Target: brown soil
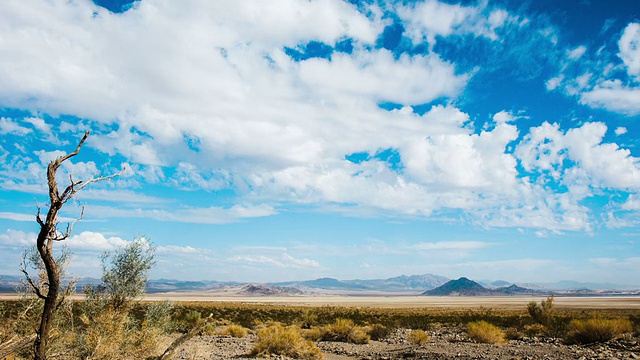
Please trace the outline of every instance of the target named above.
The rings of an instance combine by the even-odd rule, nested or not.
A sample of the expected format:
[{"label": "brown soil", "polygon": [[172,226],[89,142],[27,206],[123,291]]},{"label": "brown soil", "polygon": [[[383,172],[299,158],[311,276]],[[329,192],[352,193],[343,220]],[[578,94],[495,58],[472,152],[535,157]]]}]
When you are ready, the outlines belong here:
[{"label": "brown soil", "polygon": [[[512,340],[502,345],[477,344],[468,339],[461,328],[451,327],[441,327],[430,332],[431,338],[428,344],[421,346],[412,345],[407,340],[410,330],[398,329],[382,341],[372,341],[368,344],[358,345],[336,342],[320,342],[316,343],[323,353],[325,360],[342,360],[357,359],[361,360],[406,359],[604,359],[640,359],[640,339],[629,337],[611,341],[605,344],[583,345],[564,345],[560,339],[546,338],[526,338],[519,340]],[[244,338],[234,338],[226,336],[200,336],[192,339],[176,352],[175,359],[213,359],[217,360],[230,359],[256,359],[249,356],[256,336],[251,334]],[[284,357],[275,356],[270,359],[288,359]]]}]

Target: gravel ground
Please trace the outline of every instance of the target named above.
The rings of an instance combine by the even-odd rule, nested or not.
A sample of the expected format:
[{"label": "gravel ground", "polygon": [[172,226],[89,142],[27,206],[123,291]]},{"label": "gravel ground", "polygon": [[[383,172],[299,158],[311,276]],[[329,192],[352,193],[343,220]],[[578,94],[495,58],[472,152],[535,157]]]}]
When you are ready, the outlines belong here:
[{"label": "gravel ground", "polygon": [[[412,345],[406,340],[411,330],[399,329],[380,341],[372,341],[368,344],[360,345],[336,342],[317,342],[317,346],[322,350],[325,360],[343,360],[354,359],[363,360],[418,359],[581,359],[640,359],[640,339],[630,337],[611,341],[606,343],[587,346],[571,345],[564,345],[560,339],[544,338],[526,338],[519,340],[512,340],[502,345],[477,344],[469,340],[461,329],[452,327],[442,327],[431,332],[431,338],[428,344],[421,346]],[[255,359],[249,355],[256,336],[251,334],[243,338],[234,338],[226,336],[199,336],[188,341],[176,354],[175,359],[192,360],[209,359],[213,360],[232,359]],[[283,357],[275,356],[270,359],[286,359]]]}]

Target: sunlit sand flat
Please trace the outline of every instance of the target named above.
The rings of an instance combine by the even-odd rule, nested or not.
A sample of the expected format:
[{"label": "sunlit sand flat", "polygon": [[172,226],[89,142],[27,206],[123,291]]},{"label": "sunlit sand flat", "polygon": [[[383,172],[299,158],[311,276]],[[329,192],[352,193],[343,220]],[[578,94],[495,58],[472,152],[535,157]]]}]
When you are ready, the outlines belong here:
[{"label": "sunlit sand flat", "polygon": [[[315,296],[214,296],[204,293],[163,293],[146,295],[145,300],[199,301],[208,302],[230,302],[260,304],[298,305],[319,306],[373,307],[382,308],[521,308],[532,301],[541,301],[544,297],[523,296],[505,297],[439,297],[408,295],[400,296],[396,295],[390,296],[347,296],[343,295],[327,296],[323,295]],[[601,308],[624,309],[640,309],[640,296],[620,297],[556,297],[555,303],[558,308],[574,308],[597,309]]]}]

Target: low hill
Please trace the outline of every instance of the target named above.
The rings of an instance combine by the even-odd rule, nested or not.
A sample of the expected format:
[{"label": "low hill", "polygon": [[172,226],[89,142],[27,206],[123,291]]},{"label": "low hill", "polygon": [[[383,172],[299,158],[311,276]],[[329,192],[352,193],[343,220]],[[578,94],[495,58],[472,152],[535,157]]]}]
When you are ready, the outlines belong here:
[{"label": "low hill", "polygon": [[485,288],[476,282],[464,277],[462,277],[456,280],[452,280],[446,283],[441,286],[431,290],[426,291],[421,295],[434,296],[487,296],[501,294],[499,293]]},{"label": "low hill", "polygon": [[546,292],[543,292],[526,288],[518,286],[514,284],[512,285],[495,289],[495,293],[496,292],[506,295],[514,295],[543,294]]},{"label": "low hill", "polygon": [[250,284],[242,287],[239,294],[244,295],[250,295],[254,296],[257,295],[261,296],[288,295],[300,295],[305,294],[298,289],[290,287],[285,287],[271,286],[259,284]]}]

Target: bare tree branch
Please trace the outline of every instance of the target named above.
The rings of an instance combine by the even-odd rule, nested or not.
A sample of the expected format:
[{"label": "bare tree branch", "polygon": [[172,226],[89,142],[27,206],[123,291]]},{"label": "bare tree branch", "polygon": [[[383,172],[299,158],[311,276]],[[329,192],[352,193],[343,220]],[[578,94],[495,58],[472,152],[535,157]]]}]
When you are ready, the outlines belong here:
[{"label": "bare tree branch", "polygon": [[68,154],[64,156],[59,157],[56,159],[56,163],[60,164],[70,158],[77,155],[78,154],[80,149],[88,137],[90,133],[90,131],[86,131],[83,137],[77,146],[74,152]]},{"label": "bare tree branch", "polygon": [[45,226],[45,224],[41,218],[40,217],[40,208],[37,204],[37,201],[36,204],[37,209],[36,220],[38,224],[39,224],[41,228]]},{"label": "bare tree branch", "polygon": [[61,241],[67,239],[70,235],[72,231],[75,224],[82,219],[83,219],[85,207],[83,205],[82,208],[80,216],[71,223],[67,225],[67,229],[64,234],[53,239],[53,240],[57,241]]},{"label": "bare tree branch", "polygon": [[169,359],[173,356],[176,349],[185,342],[193,337],[199,333],[207,324],[213,320],[213,314],[211,314],[199,324],[195,326],[186,333],[181,336],[175,340],[169,346],[163,353],[163,354],[159,356],[154,360],[165,360]]},{"label": "bare tree branch", "polygon": [[46,299],[46,295],[45,297],[41,292],[39,287],[34,283],[25,267],[24,268],[24,263],[25,259],[23,257],[23,262],[20,267],[20,271],[24,274],[27,281],[29,285],[32,289],[35,294],[41,299]]}]

